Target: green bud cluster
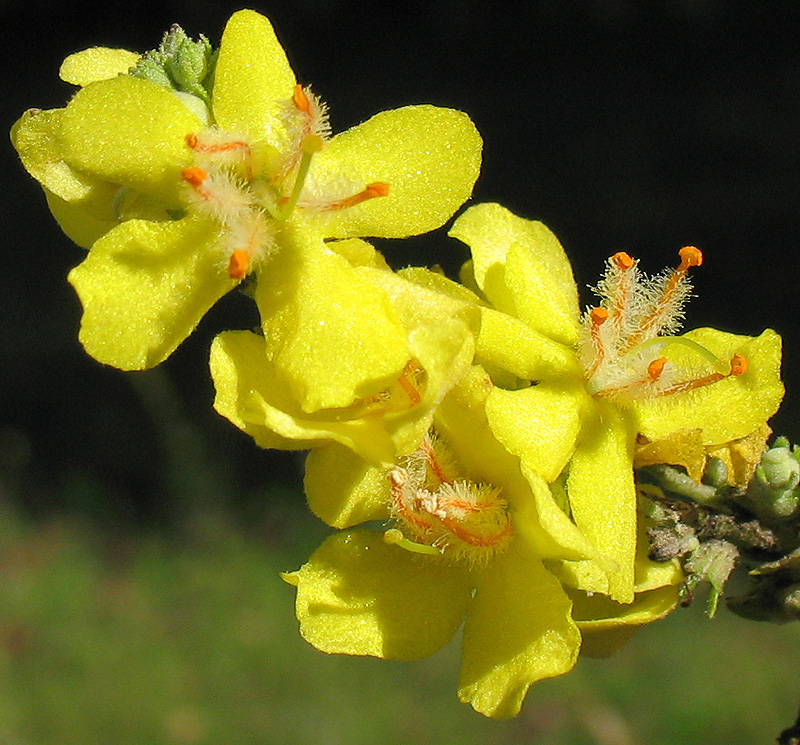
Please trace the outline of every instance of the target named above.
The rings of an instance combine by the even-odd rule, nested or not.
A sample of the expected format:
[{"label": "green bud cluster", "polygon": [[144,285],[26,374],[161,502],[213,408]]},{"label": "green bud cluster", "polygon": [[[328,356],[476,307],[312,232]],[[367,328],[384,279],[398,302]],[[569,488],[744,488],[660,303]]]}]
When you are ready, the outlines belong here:
[{"label": "green bud cluster", "polygon": [[748,493],[752,497],[754,509],[780,519],[789,519],[797,513],[800,505],[800,449],[796,446],[790,448],[787,438],[778,438],[774,444],[764,455],[756,471],[755,478]]},{"label": "green bud cluster", "polygon": [[216,54],[207,38],[203,35],[196,41],[192,40],[179,25],[173,25],[165,35],[158,49],[150,51],[143,55],[135,67],[130,70],[129,75],[148,80],[177,91],[191,94],[201,99],[206,105],[210,105],[210,98]]},{"label": "green bud cluster", "polygon": [[690,601],[694,587],[707,581],[710,585],[707,612],[712,617],[727,580],[737,564],[750,570],[751,584],[745,595],[727,599],[728,608],[748,619],[782,622],[800,619],[800,448],[791,446],[786,438],[778,438],[765,453],[745,489],[729,485],[726,466],[721,460],[709,457],[701,482],[696,482],[680,467],[660,465],[639,469],[637,475],[643,512],[649,520],[650,558],[656,561],[680,559],[686,573],[685,594]]}]

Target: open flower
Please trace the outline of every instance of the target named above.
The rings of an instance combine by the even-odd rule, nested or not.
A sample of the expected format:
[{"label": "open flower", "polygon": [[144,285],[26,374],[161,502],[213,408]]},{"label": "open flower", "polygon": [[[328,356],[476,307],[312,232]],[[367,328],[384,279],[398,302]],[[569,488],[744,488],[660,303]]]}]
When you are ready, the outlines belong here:
[{"label": "open flower", "polygon": [[[371,465],[336,443],[312,451],[306,465],[306,489],[310,507],[329,524],[344,530],[328,538],[301,569],[283,577],[297,588],[296,611],[303,637],[321,651],[405,660],[421,658],[439,650],[464,623],[459,697],[485,715],[502,718],[517,715],[528,688],[538,680],[566,673],[574,666],[584,637],[589,654],[609,654],[640,626],[661,617],[675,607],[680,570],[675,564],[658,565],[639,555],[635,602],[624,606],[609,600],[596,600],[561,581],[551,570],[566,561],[588,560],[598,555],[556,503],[549,486],[503,446],[489,427],[484,407],[494,385],[481,367],[473,367],[436,409],[433,426],[414,450],[389,469]],[[384,521],[386,532],[352,527],[368,521]]]},{"label": "open flower", "polygon": [[[435,407],[471,365],[480,318],[476,305],[414,283],[391,271],[374,249],[359,239],[328,243],[326,247],[302,247],[275,260],[289,289],[288,297],[272,296],[261,303],[267,333],[272,332],[274,339],[247,331],[224,332],[215,339],[211,352],[211,370],[216,390],[215,408],[265,448],[308,449],[333,441],[352,449],[373,465],[392,464],[398,455],[412,451],[430,425]],[[338,285],[348,291],[330,299],[330,287]],[[394,360],[394,367],[386,371],[385,360]],[[310,380],[307,386],[297,387],[300,379]],[[374,360],[363,351],[373,349]]]},{"label": "open flower", "polygon": [[779,377],[780,339],[771,329],[754,339],[710,329],[698,329],[676,337],[684,301],[689,296],[688,270],[703,260],[696,247],[682,248],[679,268],[648,280],[640,274],[636,260],[623,253],[614,254],[596,290],[602,302],[582,315],[570,265],[557,239],[543,224],[518,218],[500,205],[484,204],[469,208],[455,223],[450,234],[471,246],[473,258],[464,279],[494,306],[484,309],[477,355],[496,383],[486,399],[486,417],[495,436],[528,470],[563,488],[566,508],[577,526],[613,569],[609,572],[593,560],[563,564],[560,575],[578,588],[603,593],[621,604],[634,599],[636,535],[636,491],[633,475],[636,442],[672,442],[663,452],[718,448],[759,431],[777,409],[784,391]]},{"label": "open flower", "polygon": [[[63,226],[92,250],[69,276],[85,307],[80,339],[95,358],[126,370],[153,366],[168,357],[218,299],[252,273],[258,276],[259,292],[286,296],[284,277],[270,267],[273,259],[301,244],[323,250],[325,239],[364,236],[402,237],[438,228],[469,196],[479,171],[481,141],[469,118],[461,112],[425,105],[384,112],[337,136],[330,137],[325,106],[307,87],[299,86],[267,18],[246,9],[231,16],[217,55],[205,54],[205,45],[171,37],[132,74],[107,77],[131,58],[111,52],[78,57],[65,76],[84,84],[64,110],[28,113],[15,128],[13,137],[28,170],[43,182]],[[339,287],[328,287],[333,303]],[[395,360],[384,363],[387,376]]]}]

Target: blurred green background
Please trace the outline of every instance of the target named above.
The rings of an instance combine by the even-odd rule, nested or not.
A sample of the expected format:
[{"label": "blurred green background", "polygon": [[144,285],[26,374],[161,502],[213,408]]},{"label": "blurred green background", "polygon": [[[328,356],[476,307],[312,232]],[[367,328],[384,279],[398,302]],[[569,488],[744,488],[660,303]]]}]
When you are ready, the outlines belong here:
[{"label": "blurred green background", "polygon": [[[119,743],[348,743],[506,743],[632,745],[769,743],[794,720],[800,695],[800,629],[749,624],[725,613],[710,623],[696,606],[644,631],[611,661],[582,661],[571,675],[535,686],[519,719],[505,723],[488,722],[456,702],[457,643],[430,660],[407,665],[323,656],[300,641],[292,614],[292,591],[276,573],[299,566],[326,531],[305,510],[300,487],[303,457],[262,451],[214,413],[206,363],[209,341],[219,329],[252,325],[251,309],[233,294],[210,314],[190,340],[159,370],[126,375],[86,358],[76,340],[80,311],[64,276],[82,257],[51,221],[40,192],[8,146],[0,149],[0,222],[5,240],[0,285],[0,745]],[[626,249],[651,273],[674,263],[678,247],[695,243],[706,253],[686,322],[753,334],[770,325],[785,336],[788,399],[773,426],[797,441],[800,330],[795,302],[800,238],[800,9],[796,2],[736,3],[722,0],[482,2],[475,0],[381,3],[335,0],[279,0],[250,4],[271,18],[301,81],[310,84],[329,103],[335,132],[385,109],[422,101],[467,110],[485,138],[485,165],[474,199],[502,202],[524,216],[544,220],[563,241],[582,285],[595,281],[608,254]],[[226,18],[242,5],[221,0],[104,3],[1,0],[0,21],[4,53],[0,115],[6,131],[26,107],[61,107],[72,90],[56,77],[63,56],[94,44],[150,50],[174,21],[217,42]],[[394,265],[442,263],[451,274],[465,258],[464,248],[440,232],[409,241],[380,243]]]}]

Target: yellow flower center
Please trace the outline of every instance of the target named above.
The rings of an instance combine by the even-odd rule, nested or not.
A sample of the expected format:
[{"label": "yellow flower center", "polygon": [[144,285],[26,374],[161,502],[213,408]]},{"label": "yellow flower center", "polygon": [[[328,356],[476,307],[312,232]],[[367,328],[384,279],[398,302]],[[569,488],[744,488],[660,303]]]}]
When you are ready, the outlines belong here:
[{"label": "yellow flower center", "polygon": [[417,553],[444,555],[457,561],[465,561],[470,564],[483,564],[507,546],[512,534],[513,524],[499,487],[458,477],[451,455],[439,438],[427,435],[418,449],[390,471],[391,510],[399,527],[386,531],[385,540]]},{"label": "yellow flower center", "polygon": [[[584,366],[588,392],[594,396],[618,400],[647,398],[680,393],[747,372],[747,360],[737,353],[727,365],[709,350],[687,338],[669,335],[679,330],[685,303],[691,292],[688,269],[702,265],[703,255],[696,247],[688,246],[679,250],[680,262],[679,267],[652,278],[643,276],[638,268],[638,262],[624,252],[615,253],[608,261],[607,270],[595,290],[601,298],[601,306],[590,308],[584,316],[582,338],[579,344],[579,355]],[[703,366],[676,365],[670,358],[670,347],[690,351]],[[709,362],[714,370],[708,373]]]},{"label": "yellow flower center", "polygon": [[367,183],[360,191],[357,186],[344,194],[316,195],[308,191],[308,173],[314,155],[322,150],[330,136],[325,105],[308,89],[297,85],[287,106],[285,138],[277,157],[263,154],[270,149],[265,143],[251,142],[245,137],[212,127],[187,135],[186,142],[194,156],[195,164],[182,170],[189,209],[208,215],[221,224],[223,231],[223,249],[229,277],[240,281],[274,249],[282,226],[298,209],[311,213],[321,213],[350,208],[371,199],[389,195],[389,185],[382,182]]}]

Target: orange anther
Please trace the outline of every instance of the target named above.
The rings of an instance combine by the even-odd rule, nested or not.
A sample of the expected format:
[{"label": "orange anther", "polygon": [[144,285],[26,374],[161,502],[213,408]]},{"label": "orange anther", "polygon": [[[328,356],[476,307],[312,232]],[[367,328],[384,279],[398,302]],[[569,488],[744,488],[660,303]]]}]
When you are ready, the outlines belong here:
[{"label": "orange anther", "polygon": [[411,381],[403,374],[397,379],[400,385],[408,397],[412,407],[417,405],[421,399],[420,393]]},{"label": "orange anther", "polygon": [[702,264],[703,258],[702,252],[696,246],[687,246],[680,249],[679,254],[681,261],[677,271],[685,271],[692,267],[700,266]]},{"label": "orange anther", "polygon": [[748,368],[748,361],[744,356],[738,353],[735,353],[731,361],[731,375],[738,376],[745,374]]},{"label": "orange anther", "polygon": [[230,279],[239,280],[244,279],[248,272],[250,258],[247,252],[241,249],[233,250],[229,263],[228,271]]},{"label": "orange anther", "polygon": [[195,133],[191,133],[186,136],[186,141],[188,146],[193,149],[197,148],[198,142],[198,138]]},{"label": "orange anther", "polygon": [[295,85],[292,99],[296,108],[306,114],[310,114],[310,102],[303,88],[300,84]]},{"label": "orange anther", "polygon": [[648,365],[647,372],[650,379],[656,382],[660,377],[668,360],[665,356],[654,360]]},{"label": "orange anther", "polygon": [[323,208],[326,210],[337,210],[351,207],[373,198],[388,196],[390,188],[388,184],[381,182],[374,182],[367,185],[367,187],[362,191],[349,197],[328,204]]},{"label": "orange anther", "polygon": [[635,262],[631,256],[625,252],[616,252],[611,258],[611,260],[618,269],[627,270],[633,267]]},{"label": "orange anther", "polygon": [[602,325],[609,317],[609,312],[607,309],[600,307],[594,307],[590,309],[590,317],[593,325],[598,326]]},{"label": "orange anther", "polygon": [[367,198],[384,197],[388,195],[390,189],[389,184],[382,182],[374,182],[367,185],[365,191],[367,195]]},{"label": "orange anther", "polygon": [[400,385],[408,397],[412,407],[417,405],[421,400],[421,395],[418,386],[420,376],[423,371],[420,365],[414,360],[409,360],[405,366],[398,380]]},{"label": "orange anther", "polygon": [[190,167],[182,170],[182,178],[192,186],[196,188],[202,184],[208,176],[208,173],[203,169],[199,167]]}]

